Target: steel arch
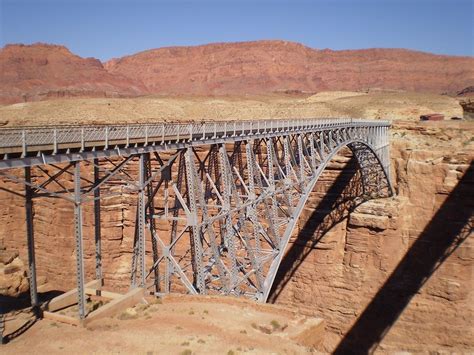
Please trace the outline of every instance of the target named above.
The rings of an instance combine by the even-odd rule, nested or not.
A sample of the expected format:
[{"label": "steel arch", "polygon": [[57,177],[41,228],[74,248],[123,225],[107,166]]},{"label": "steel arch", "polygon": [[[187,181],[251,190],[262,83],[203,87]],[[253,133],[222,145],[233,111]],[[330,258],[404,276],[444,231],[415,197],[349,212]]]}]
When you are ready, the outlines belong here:
[{"label": "steel arch", "polygon": [[[388,195],[392,195],[393,191],[389,180],[389,176],[379,157],[377,155],[374,148],[370,146],[370,144],[359,139],[353,139],[340,144],[330,153],[322,164],[318,168],[310,182],[301,197],[297,208],[291,217],[291,221],[286,228],[284,235],[284,239],[282,243],[282,250],[278,257],[270,267],[270,271],[265,281],[265,291],[261,300],[266,303],[268,298],[283,257],[288,246],[290,238],[293,232],[297,222],[305,205],[319,178],[324,171],[329,162],[337,155],[342,148],[347,147],[354,153],[360,167],[364,164],[358,159],[362,159],[356,154],[355,155],[356,148],[351,145],[356,144],[361,144],[369,150],[377,161],[387,183]],[[362,175],[364,175],[364,169],[361,168]]]}]

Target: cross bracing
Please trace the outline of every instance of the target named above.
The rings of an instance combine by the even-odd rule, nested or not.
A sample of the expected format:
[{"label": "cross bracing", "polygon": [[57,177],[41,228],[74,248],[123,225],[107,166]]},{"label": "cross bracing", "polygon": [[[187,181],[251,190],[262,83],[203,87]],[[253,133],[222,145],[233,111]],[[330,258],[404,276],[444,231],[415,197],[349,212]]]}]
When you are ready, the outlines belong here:
[{"label": "cross bracing", "polygon": [[232,121],[226,122],[84,127],[49,127],[0,130],[0,177],[25,185],[27,235],[30,263],[30,288],[33,306],[37,305],[32,205],[35,198],[52,197],[64,199],[74,206],[74,237],[76,241],[76,274],[78,289],[79,318],[85,319],[83,240],[83,222],[84,206],[93,205],[96,265],[95,278],[102,280],[102,253],[106,253],[101,244],[101,202],[122,194],[131,195],[136,206],[135,237],[130,270],[130,287],[142,287],[156,295],[172,292],[185,292],[193,294],[221,294],[246,297],[265,302],[268,296],[290,238],[308,197],[328,163],[343,148],[348,146],[357,160],[365,199],[391,195],[388,131],[390,124],[384,121],[341,119],[307,119],[301,120]]}]

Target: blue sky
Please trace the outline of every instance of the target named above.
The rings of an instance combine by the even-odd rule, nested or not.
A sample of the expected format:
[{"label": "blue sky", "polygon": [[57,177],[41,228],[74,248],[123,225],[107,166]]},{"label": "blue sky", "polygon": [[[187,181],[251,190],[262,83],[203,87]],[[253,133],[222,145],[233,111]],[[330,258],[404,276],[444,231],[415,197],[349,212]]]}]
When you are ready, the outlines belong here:
[{"label": "blue sky", "polygon": [[273,0],[193,0],[157,1],[139,0],[0,0],[0,44],[45,42],[65,45],[73,52],[84,57],[94,57],[105,60],[156,47],[268,39],[280,39],[300,42],[313,48],[352,49],[380,47],[415,49],[439,54],[462,55],[474,55],[474,0]]}]

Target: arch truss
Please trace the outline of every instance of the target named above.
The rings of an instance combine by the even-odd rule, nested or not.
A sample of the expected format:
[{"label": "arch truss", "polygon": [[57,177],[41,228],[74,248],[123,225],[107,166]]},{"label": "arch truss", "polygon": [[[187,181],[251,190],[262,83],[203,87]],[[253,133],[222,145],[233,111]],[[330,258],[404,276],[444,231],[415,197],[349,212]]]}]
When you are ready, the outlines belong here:
[{"label": "arch truss", "polygon": [[[173,292],[187,292],[193,294],[223,294],[248,297],[265,302],[296,223],[309,195],[329,161],[342,147],[348,147],[356,158],[360,169],[365,199],[388,196],[392,193],[389,174],[389,122],[345,119],[287,121],[279,120],[200,123],[87,127],[32,128],[1,131],[2,143],[0,150],[0,177],[25,185],[27,232],[29,247],[32,303],[37,303],[31,205],[34,198],[51,196],[66,199],[74,206],[78,296],[80,318],[84,318],[83,214],[85,204],[93,204],[96,257],[96,279],[102,279],[101,246],[101,201],[125,193],[136,207],[135,240],[131,263],[131,285],[143,287],[157,295]],[[32,179],[32,168],[36,171]]]}]

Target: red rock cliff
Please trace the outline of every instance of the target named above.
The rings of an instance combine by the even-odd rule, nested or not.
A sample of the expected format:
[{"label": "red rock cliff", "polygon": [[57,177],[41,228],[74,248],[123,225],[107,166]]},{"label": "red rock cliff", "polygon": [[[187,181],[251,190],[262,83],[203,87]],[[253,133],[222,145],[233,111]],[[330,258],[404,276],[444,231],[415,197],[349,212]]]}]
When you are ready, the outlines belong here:
[{"label": "red rock cliff", "polygon": [[455,92],[474,84],[474,58],[445,56],[400,49],[374,49],[338,51],[312,49],[297,43],[281,41],[258,41],[237,43],[221,43],[190,47],[174,47],[154,49],[109,61],[103,65],[97,59],[76,56],[63,46],[41,44],[27,45],[8,45],[0,51],[0,104],[70,96],[107,97],[135,96],[149,93],[168,94],[197,94],[201,95],[220,94],[257,94],[284,91],[362,90],[373,88],[437,92]]},{"label": "red rock cliff", "polygon": [[297,43],[282,41],[257,41],[237,43],[220,43],[191,47],[174,47],[154,49],[107,62],[104,67],[111,73],[140,79],[151,92],[173,94],[240,94],[295,90],[307,91],[336,90],[358,90],[370,88],[400,89],[414,91],[428,91],[435,92],[456,91],[474,83],[474,58],[445,56],[400,49],[373,49],[336,51],[312,49]]},{"label": "red rock cliff", "polygon": [[32,45],[8,45],[0,50],[0,103],[9,103],[25,101],[31,101],[48,98],[79,96],[99,97],[106,96],[118,97],[123,96],[133,96],[146,92],[146,88],[140,82],[125,77],[119,74],[111,74],[106,71],[99,60],[92,58],[82,58],[73,54],[65,47],[56,45],[40,44]]}]

